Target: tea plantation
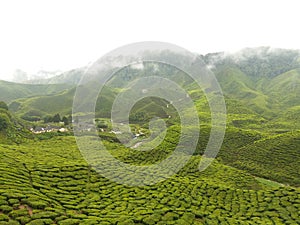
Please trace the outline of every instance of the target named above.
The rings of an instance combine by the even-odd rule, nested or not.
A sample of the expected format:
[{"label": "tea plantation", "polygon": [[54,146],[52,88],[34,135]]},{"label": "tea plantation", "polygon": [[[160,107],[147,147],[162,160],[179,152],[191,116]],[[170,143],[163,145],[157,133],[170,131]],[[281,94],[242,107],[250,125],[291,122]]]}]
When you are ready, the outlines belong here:
[{"label": "tea plantation", "polygon": [[[200,56],[212,69],[221,87],[226,105],[227,116],[225,137],[217,157],[206,170],[199,172],[199,162],[211,157],[205,150],[210,136],[212,117],[208,98],[213,92],[209,86],[203,90],[184,72],[163,63],[143,62],[143,69],[127,66],[115,73],[113,78],[107,82],[100,93],[94,86],[97,82],[87,82],[86,92],[79,103],[81,111],[74,112],[72,107],[77,85],[83,73],[83,69],[76,69],[49,80],[44,85],[20,84],[0,81],[0,225],[16,225],[20,224],[39,225],[55,224],[62,225],[86,225],[91,224],[110,225],[140,225],[167,224],[184,225],[201,224],[218,225],[245,224],[296,225],[300,224],[300,109],[299,101],[300,91],[300,53],[295,50],[282,50],[274,51],[267,47],[254,49],[246,49],[235,55],[216,53]],[[199,116],[200,126],[194,124],[181,127],[181,116],[192,118],[192,108],[178,112],[171,101],[155,96],[150,96],[140,99],[131,109],[129,119],[132,134],[113,128],[111,120],[121,125],[124,121],[121,117],[111,118],[113,104],[118,96],[134,86],[123,85],[149,75],[166,77],[183,88],[191,98]],[[107,150],[119,161],[139,167],[156,164],[172,155],[175,163],[169,163],[166,171],[154,170],[143,176],[143,182],[147,183],[156,175],[167,179],[152,185],[129,186],[117,183],[107,177],[130,179],[137,173],[137,169],[126,173],[121,173],[105,154],[100,154],[101,160],[110,166],[103,168],[88,164],[84,159],[84,153],[78,149],[77,143],[78,139],[84,140],[93,162],[99,160],[93,140],[97,140],[96,133],[90,134],[95,127]],[[187,57],[167,51],[159,53],[159,61],[170,59],[180,63],[184,69]],[[179,141],[181,129],[189,130],[184,136],[201,133],[194,153],[189,152],[191,144],[198,137],[194,136],[180,146]],[[36,135],[35,129],[50,126],[66,127],[69,132],[52,132]],[[152,132],[148,122],[158,117],[165,121],[166,129]],[[91,97],[97,94],[98,98],[92,112],[84,111],[90,104]],[[127,146],[121,144],[115,132],[124,132]],[[72,131],[76,132],[77,125],[84,128],[75,141]],[[156,146],[146,151],[138,151],[141,144]],[[167,89],[163,92],[171,96],[178,90]],[[177,172],[177,165],[186,160],[187,164]],[[177,145],[181,147],[182,152],[174,154],[174,150]],[[87,121],[87,117],[92,114],[96,117],[94,121]],[[122,103],[129,105],[131,97]],[[146,139],[150,138],[156,132],[150,142],[146,143]],[[243,56],[242,60],[236,60],[238,56]],[[184,98],[178,100],[180,105]]]},{"label": "tea plantation", "polygon": [[[115,183],[101,176],[85,163],[77,147],[74,137],[68,136],[64,137],[56,137],[46,140],[29,140],[25,143],[18,145],[0,145],[1,158],[0,167],[1,172],[0,205],[0,224],[63,224],[203,224],[300,224],[300,190],[291,186],[277,185],[270,185],[247,173],[222,164],[216,161],[205,171],[201,173],[196,169],[201,156],[193,156],[188,165],[181,170],[178,174],[165,181],[152,186],[130,187]],[[124,152],[124,147],[120,146],[120,151]],[[108,147],[111,142],[106,142]]]}]

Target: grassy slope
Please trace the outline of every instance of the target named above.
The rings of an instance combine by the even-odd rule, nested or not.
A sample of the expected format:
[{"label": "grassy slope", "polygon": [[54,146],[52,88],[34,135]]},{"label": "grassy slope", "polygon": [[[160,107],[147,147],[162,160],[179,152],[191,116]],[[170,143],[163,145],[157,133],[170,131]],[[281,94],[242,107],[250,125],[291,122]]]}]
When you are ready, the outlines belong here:
[{"label": "grassy slope", "polygon": [[[261,147],[271,152],[272,142],[270,142],[270,147],[264,144],[265,138],[277,138],[277,133],[284,133],[293,130],[299,130],[299,108],[297,99],[292,98],[298,94],[298,85],[295,86],[295,92],[291,91],[291,84],[298,83],[299,74],[298,70],[293,70],[272,78],[249,77],[239,69],[235,67],[223,66],[216,73],[225,94],[228,114],[228,127],[222,150],[219,154],[219,157],[229,164],[256,174],[282,182],[299,185],[299,181],[294,181],[295,176],[290,176],[283,178],[283,167],[278,168],[281,175],[277,175],[268,171],[269,167],[264,163],[266,155],[261,155],[257,149],[255,142],[262,138]],[[53,114],[58,112],[64,115],[71,112],[72,98],[74,90],[57,95],[31,98],[23,100],[21,110],[17,112],[20,115],[33,109],[41,112],[41,114]],[[155,115],[164,118],[169,114],[168,110],[165,106],[165,102],[149,98],[143,101],[138,103],[135,107],[136,112],[147,112],[151,116]],[[209,124],[209,111],[207,111],[207,103],[201,91],[196,90],[192,84],[187,87],[199,110],[201,123]],[[102,97],[101,103],[97,105],[97,109],[102,111],[102,116],[109,117],[111,104],[116,95],[113,91],[109,90]],[[197,152],[202,153],[208,138],[209,129],[204,126],[202,130],[199,144]],[[252,160],[247,161],[249,157],[243,157],[255,151],[257,158],[254,167],[261,168],[260,174],[248,165]],[[289,149],[292,155],[298,155],[298,147]],[[236,157],[236,152],[243,156],[238,163],[233,161]],[[273,162],[277,162],[282,160],[277,154]],[[285,140],[285,149],[289,147],[289,141]],[[287,99],[293,99],[293,103],[289,100]],[[265,79],[269,79],[268,83]]]},{"label": "grassy slope", "polygon": [[[299,88],[299,70],[293,70],[277,76],[268,78],[264,77],[252,77],[247,75],[235,66],[226,65],[218,67],[215,73],[224,93],[227,102],[233,103],[235,100],[235,110],[233,104],[229,106],[230,110],[237,111],[242,110],[261,115],[270,119],[296,105],[298,101],[300,91]],[[54,96],[44,97],[36,97],[26,100],[21,101],[23,111],[38,110],[44,112],[50,112],[55,111],[63,113],[71,111],[70,95],[75,92],[73,91],[68,92]],[[198,101],[202,102],[204,101],[198,97],[202,95],[197,93],[194,91],[194,85],[185,84],[191,95],[198,105]],[[107,102],[108,101],[112,102],[114,95],[106,93]],[[104,108],[112,104],[110,103],[103,103],[106,104]],[[60,103],[64,101],[66,102],[65,106]],[[26,97],[23,92],[20,97]],[[145,106],[144,108],[154,108],[149,105],[149,107]],[[144,104],[153,104],[149,102]],[[3,91],[8,92],[4,88]],[[49,99],[49,104],[46,103]]]},{"label": "grassy slope", "polygon": [[279,105],[277,106],[288,108],[299,105],[300,89],[300,69],[296,69],[287,72],[276,77],[270,81],[268,85],[267,84],[263,92],[268,93],[268,95],[273,99],[274,103],[273,106]]},{"label": "grassy slope", "polygon": [[[46,141],[32,142],[20,146],[8,145],[0,145],[1,170],[0,207],[1,212],[0,217],[1,224],[91,224],[217,224],[221,222],[247,224],[267,223],[284,224],[299,222],[299,189],[285,187],[269,188],[265,190],[252,190],[260,187],[253,177],[246,173],[215,162],[212,167],[203,174],[196,171],[200,156],[195,156],[187,167],[182,170],[179,174],[166,181],[152,186],[140,187],[129,187],[114,183],[91,170],[83,160],[77,148],[73,137],[57,137]],[[237,184],[244,184],[244,188],[235,189]]]},{"label": "grassy slope", "polygon": [[0,118],[6,120],[7,126],[5,129],[1,129],[0,132],[0,143],[12,144],[13,143],[21,143],[25,141],[27,141],[28,138],[32,138],[32,135],[28,130],[25,124],[27,122],[23,121],[22,121],[18,118],[17,118],[12,114],[8,111],[3,109],[0,109]]},{"label": "grassy slope", "polygon": [[[14,102],[19,104],[18,108],[14,110],[16,114],[21,116],[25,114],[33,116],[38,116],[42,117],[49,114],[51,115],[56,113],[60,113],[62,115],[66,115],[71,114],[74,95],[75,93],[75,89],[71,89],[55,95],[47,96],[43,96],[28,98],[20,99]],[[164,100],[156,98],[146,98],[135,105],[133,109],[133,113],[143,112],[151,116],[155,115],[165,119],[171,110],[166,108],[166,103]],[[100,95],[100,98],[98,98],[96,106],[96,117],[110,117],[110,111],[114,100],[116,96],[115,92],[109,88],[104,88]],[[83,104],[88,101],[83,101],[82,100]]]},{"label": "grassy slope", "polygon": [[[290,106],[292,102],[297,102],[297,93],[299,93],[299,69],[294,69],[281,74],[280,73],[275,76],[265,76],[264,74],[254,75],[255,69],[264,72],[263,66],[258,63],[265,63],[261,62],[258,60],[251,70],[250,64],[255,63],[250,60],[247,65],[247,70],[241,70],[244,68],[238,68],[242,65],[236,64],[226,63],[217,67],[214,71],[225,95],[230,99],[238,100],[243,105],[248,107],[252,110],[257,113],[268,115],[276,115],[277,111],[280,111],[280,107]],[[145,76],[145,74],[161,75],[169,78],[180,84],[188,87],[190,82],[190,78],[174,69],[161,65],[159,70],[154,70],[152,64],[145,64],[144,71],[127,68],[118,72],[107,84],[113,88],[119,87],[132,80],[140,75]],[[38,85],[36,86],[32,86],[28,85],[27,87],[39,90],[45,93],[45,86]],[[27,86],[21,85],[21,87],[18,86],[17,90],[22,90]],[[277,65],[272,65],[277,72]],[[5,90],[6,93],[12,94],[11,91]],[[50,88],[58,87],[60,85],[54,85]],[[23,92],[21,97],[26,97]],[[272,56],[268,55],[266,57],[272,58]],[[276,61],[279,56],[276,55]],[[68,111],[65,108],[64,111]]]},{"label": "grassy slope", "polygon": [[224,160],[228,164],[250,172],[253,174],[283,183],[300,186],[300,181],[299,177],[300,171],[300,157],[299,153],[300,145],[300,131],[296,132],[292,132],[265,138],[240,148],[233,148],[227,151],[227,154]]},{"label": "grassy slope", "polygon": [[62,91],[71,87],[70,85],[66,84],[61,84],[43,85],[23,84],[14,83],[0,80],[0,100],[7,102],[11,102],[12,101],[20,98],[24,98],[34,96],[48,95],[57,93]]},{"label": "grassy slope", "polygon": [[[4,183],[21,196],[17,197],[3,188],[1,196],[6,206],[4,220],[28,220],[44,219],[45,224],[54,221],[62,224],[83,222],[87,220],[96,224],[107,222],[125,220],[143,224],[151,224],[153,219],[166,220],[161,224],[172,223],[171,220],[179,220],[178,224],[189,224],[196,223],[219,224],[221,220],[233,224],[239,220],[243,223],[273,223],[278,224],[299,223],[299,189],[284,187],[274,181],[299,187],[300,160],[299,155],[300,144],[299,123],[299,70],[292,70],[274,77],[250,77],[236,67],[224,66],[216,73],[225,94],[228,111],[228,127],[222,148],[219,154],[219,162],[215,162],[208,170],[201,174],[196,170],[200,156],[193,156],[188,166],[170,180],[152,187],[140,188],[130,188],[115,184],[89,170],[79,154],[72,138],[55,138],[48,141],[25,144],[21,146],[1,146]],[[22,100],[22,108],[18,113],[25,113],[33,109],[45,114],[58,112],[65,114],[70,112],[72,91],[56,95]],[[135,163],[153,163],[168,155],[168,145],[175,144],[176,129],[168,136],[162,148],[149,153],[138,153],[107,142],[107,145],[114,148],[113,154],[126,162]],[[203,153],[209,134],[207,104],[202,93],[191,86],[190,91],[200,112],[200,118],[204,123],[197,152]],[[150,99],[136,105],[137,111],[149,111],[159,105],[165,105],[164,102]],[[105,116],[109,116],[109,108],[116,94],[110,91],[97,109],[104,109]],[[23,211],[24,215],[17,209],[20,205],[34,209],[37,216],[28,218],[28,211]],[[21,186],[11,178],[17,175],[26,187]],[[270,190],[255,190],[265,188],[263,184],[276,187]],[[161,110],[152,110],[158,114],[165,116],[165,108]],[[128,216],[121,217],[121,211],[127,212]],[[168,213],[176,213],[171,219]],[[44,154],[39,154],[42,148]],[[192,214],[186,215],[186,211]],[[101,214],[102,218],[97,217]]]},{"label": "grassy slope", "polygon": [[255,112],[260,114],[263,113],[268,115],[270,113],[270,109],[267,107],[269,98],[267,93],[263,93],[257,89],[256,84],[257,80],[245,74],[237,68],[230,66],[222,66],[216,71],[216,75],[218,80],[225,95],[230,99],[234,99],[239,101],[243,105],[248,107]]},{"label": "grassy slope", "polygon": [[[21,116],[25,114],[33,116],[36,115],[42,117],[46,115],[52,115],[56,113],[60,113],[62,115],[68,115],[72,113],[73,100],[76,89],[72,87],[72,89],[62,92],[58,94],[47,96],[41,96],[29,98],[20,99],[14,102],[21,104],[15,111],[16,114]],[[104,89],[104,94],[98,99],[98,103],[96,107],[97,111],[100,111],[106,115],[104,116],[108,116],[112,101],[116,95],[109,89]],[[83,104],[86,101],[82,100]]]},{"label": "grassy slope", "polygon": [[16,111],[15,111],[18,115],[22,115],[27,114],[34,116],[41,116],[50,114],[51,115],[57,113],[61,113],[61,115],[66,115],[71,113],[71,108],[75,91],[76,90],[72,89],[55,95],[45,96],[41,96],[29,98],[20,99],[16,101],[14,101],[20,103],[20,105]]}]

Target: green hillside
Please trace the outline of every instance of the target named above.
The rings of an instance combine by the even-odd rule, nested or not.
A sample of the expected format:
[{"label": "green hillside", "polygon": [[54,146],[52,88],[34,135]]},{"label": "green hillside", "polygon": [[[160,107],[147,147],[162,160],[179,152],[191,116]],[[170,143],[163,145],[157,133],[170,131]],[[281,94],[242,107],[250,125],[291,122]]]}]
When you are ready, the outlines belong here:
[{"label": "green hillside", "polygon": [[192,158],[191,162],[177,175],[170,179],[152,186],[138,187],[129,187],[114,183],[94,172],[83,160],[72,137],[59,137],[46,141],[30,142],[21,146],[7,145],[0,145],[1,163],[0,169],[2,186],[0,190],[1,212],[0,218],[1,224],[218,224],[222,223],[231,224],[269,224],[299,224],[299,189],[288,187],[279,187],[275,188],[262,185],[247,173],[220,164],[216,162],[203,174],[197,171],[198,157]]},{"label": "green hillside", "polygon": [[[33,97],[20,99],[13,101],[9,106],[11,110],[24,119],[37,118],[43,119],[42,118],[48,115],[52,115],[58,113],[62,115],[70,115],[72,112],[73,100],[76,88],[74,88],[54,95]],[[167,104],[165,100],[156,98],[145,98],[135,105],[135,106],[132,110],[134,114],[144,114],[146,118],[150,118],[154,115],[160,116],[162,118],[168,117],[169,113],[173,116],[172,111],[173,107],[167,108],[166,106]],[[111,113],[111,108],[117,92],[109,87],[105,87],[100,94],[96,104],[96,117],[110,117]],[[89,101],[88,96],[87,99],[82,100],[82,107]],[[86,93],[86,97],[93,93],[93,90],[90,90],[90,93]],[[137,116],[133,115],[133,119]]]},{"label": "green hillside", "polygon": [[248,107],[255,112],[260,113],[268,113],[270,109],[267,107],[268,97],[268,93],[265,94],[256,89],[256,81],[252,78],[243,73],[241,70],[233,66],[222,66],[216,71],[216,75],[219,82],[226,97],[230,99],[235,99],[240,101],[243,105]]},{"label": "green hillside", "polygon": [[283,183],[300,186],[300,181],[299,177],[300,171],[300,156],[299,152],[300,146],[300,131],[295,131],[258,140],[240,147],[231,148],[226,150],[226,155],[222,153],[221,158],[228,164],[251,173],[252,174]]},{"label": "green hillside", "polygon": [[[228,106],[229,112],[244,112],[254,114],[271,120],[285,113],[285,111],[290,111],[290,108],[298,105],[298,96],[300,92],[299,77],[299,69],[292,69],[276,76],[250,76],[237,65],[229,63],[220,65],[217,65],[214,71],[224,93]],[[74,89],[69,91],[45,97],[35,97],[28,99],[18,100],[16,104],[11,104],[11,109],[20,115],[29,112],[32,110],[39,112],[37,114],[53,113],[55,111],[64,114],[71,113],[71,100]],[[118,73],[113,80],[109,81],[108,86],[114,94],[108,93],[103,93],[104,102],[104,106],[100,107],[105,111],[105,116],[109,115],[109,108],[114,100],[115,94],[121,91],[121,84],[128,82],[133,79],[141,73],[149,74],[153,69],[152,64],[145,66],[146,73],[141,71],[128,68]],[[163,76],[168,76],[165,74],[171,74],[172,79],[187,88],[195,102],[195,104],[201,106],[202,110],[206,100],[202,98],[203,94],[196,94],[196,87],[187,76],[174,70],[161,66]],[[149,105],[144,109],[150,108],[154,108]],[[153,104],[148,101],[146,104]],[[160,74],[157,70],[156,73]]]},{"label": "green hillside", "polygon": [[26,124],[26,122],[21,120],[13,115],[4,107],[4,108],[0,106],[0,143],[5,143],[9,144],[16,143],[21,143],[25,141],[29,138],[32,138],[32,136],[28,130],[28,127],[24,124]]},{"label": "green hillside", "polygon": [[270,81],[266,86],[264,92],[269,93],[269,95],[280,107],[285,106],[290,107],[299,105],[300,89],[300,68],[297,69],[288,71],[288,72],[281,74]]},{"label": "green hillside", "polygon": [[41,119],[47,115],[52,115],[58,113],[62,115],[67,115],[71,114],[71,109],[74,95],[75,91],[74,89],[69,89],[71,90],[64,91],[58,94],[45,96],[41,96],[28,98],[23,98],[12,102],[9,106],[9,108],[22,118],[30,120],[30,118],[34,118]]},{"label": "green hillside", "polygon": [[86,68],[84,67],[82,68],[75,69],[68,71],[64,72],[61,74],[57,76],[52,77],[47,79],[43,79],[29,80],[28,82],[32,84],[65,84],[74,85],[78,84],[81,78],[84,73]]},{"label": "green hillside", "polygon": [[[199,172],[199,161],[211,158],[210,152],[205,152],[211,131],[211,114],[208,102],[202,90],[183,72],[162,63],[147,62],[137,66],[130,65],[119,71],[106,83],[97,99],[95,110],[97,133],[112,156],[122,162],[139,166],[151,165],[162,161],[172,154],[179,141],[181,129],[179,114],[168,100],[152,96],[141,99],[132,107],[129,117],[130,126],[134,134],[126,136],[127,146],[121,144],[111,125],[111,110],[116,97],[132,87],[126,85],[137,78],[151,75],[169,78],[183,87],[191,97],[198,111],[200,126],[200,136],[194,153],[190,152],[189,141],[181,152],[171,155],[178,163],[189,159],[187,164],[177,173],[166,180],[150,186],[132,187],[113,182],[95,171],[83,158],[71,133],[50,133],[33,135],[28,131],[28,127],[42,124],[45,116],[52,116],[58,113],[62,116],[71,116],[74,95],[76,90],[71,84],[78,83],[83,70],[73,70],[47,81],[36,81],[47,83],[57,82],[63,84],[29,85],[0,82],[0,95],[9,105],[8,111],[6,104],[0,101],[0,225],[21,224],[37,225],[42,224],[105,224],[122,225],[137,224],[141,225],[168,224],[190,225],[195,224],[300,224],[300,88],[300,51],[263,47],[252,49],[245,49],[234,54],[216,53],[200,56],[211,67],[217,78],[224,94],[227,112],[226,131],[222,146],[215,160],[205,171]],[[148,143],[145,141],[157,131],[149,131],[149,120],[160,116],[166,123],[165,136],[161,141],[162,131]],[[85,109],[89,106],[91,97],[98,93],[91,81],[85,88],[86,92],[78,102],[78,109]],[[162,61],[168,57],[184,66],[186,57],[168,52],[161,52],[158,58]],[[95,136],[88,131],[84,131],[79,135],[85,142],[86,147],[93,152]],[[109,168],[109,172],[112,177],[121,176],[125,180],[137,172],[133,167],[132,174],[123,173],[119,174],[114,167]],[[192,134],[199,128],[196,124],[183,129],[190,131],[185,136]],[[175,164],[168,165],[167,173],[171,174],[178,169]],[[72,119],[84,118],[84,111],[79,111]],[[144,181],[151,180],[152,176],[146,173],[143,177]],[[121,106],[125,107],[132,99],[124,99]],[[187,108],[182,114],[189,117],[191,110]],[[149,150],[143,151],[139,146],[152,146]],[[154,174],[163,177],[167,175],[157,170]],[[150,86],[156,83],[150,80],[143,83]],[[111,159],[101,155],[101,160],[107,162]],[[121,126],[123,121],[114,118]],[[93,160],[98,160],[97,155],[93,155]],[[173,90],[166,89],[173,96]]]},{"label": "green hillside", "polygon": [[65,84],[59,84],[45,85],[23,84],[9,82],[0,80],[0,100],[3,101],[7,102],[7,103],[20,98],[24,98],[34,96],[50,95],[58,93],[71,87],[73,85]]}]

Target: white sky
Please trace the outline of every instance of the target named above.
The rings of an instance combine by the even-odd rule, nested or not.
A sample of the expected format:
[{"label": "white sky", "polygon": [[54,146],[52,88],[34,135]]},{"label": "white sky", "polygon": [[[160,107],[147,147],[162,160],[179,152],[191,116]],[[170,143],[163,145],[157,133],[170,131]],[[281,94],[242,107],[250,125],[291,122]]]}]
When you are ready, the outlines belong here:
[{"label": "white sky", "polygon": [[129,43],[141,41],[164,41],[179,45],[193,52],[204,53],[220,51],[234,51],[246,47],[268,46],[286,48],[300,48],[300,14],[299,1],[237,0],[212,0],[194,1],[184,0],[180,1],[154,0],[149,1],[137,0],[122,0],[118,1],[110,0],[81,1],[53,0],[49,1],[33,0],[9,0],[0,2],[0,79],[10,79],[14,70],[19,68],[27,72],[32,73],[42,69],[47,70],[65,70],[83,66],[113,49]]}]

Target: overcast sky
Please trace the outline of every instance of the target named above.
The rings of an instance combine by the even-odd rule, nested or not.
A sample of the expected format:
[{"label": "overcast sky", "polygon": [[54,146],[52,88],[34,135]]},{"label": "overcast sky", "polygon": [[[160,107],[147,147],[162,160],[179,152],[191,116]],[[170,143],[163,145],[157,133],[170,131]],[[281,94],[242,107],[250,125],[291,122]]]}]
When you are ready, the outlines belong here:
[{"label": "overcast sky", "polygon": [[65,70],[83,66],[113,49],[129,43],[143,41],[160,41],[169,42],[185,48],[193,52],[204,53],[220,51],[235,51],[245,47],[268,46],[286,48],[300,49],[300,14],[299,1],[295,1],[229,0],[180,1],[154,0],[149,1],[137,0],[106,1],[94,0],[74,1],[53,0],[49,1],[33,0],[9,0],[0,2],[0,79],[11,79],[14,69],[21,69],[32,74],[39,70]]}]

